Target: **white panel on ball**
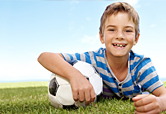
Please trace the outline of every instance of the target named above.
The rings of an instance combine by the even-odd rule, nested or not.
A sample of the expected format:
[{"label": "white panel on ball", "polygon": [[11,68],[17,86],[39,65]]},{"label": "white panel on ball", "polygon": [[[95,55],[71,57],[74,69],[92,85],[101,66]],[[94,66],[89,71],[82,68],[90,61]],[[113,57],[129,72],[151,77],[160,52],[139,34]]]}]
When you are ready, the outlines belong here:
[{"label": "white panel on ball", "polygon": [[73,105],[75,102],[73,98],[72,89],[71,91],[71,86],[69,85],[61,85],[58,89],[57,93],[57,97],[56,95],[58,101],[62,104],[65,105]]}]

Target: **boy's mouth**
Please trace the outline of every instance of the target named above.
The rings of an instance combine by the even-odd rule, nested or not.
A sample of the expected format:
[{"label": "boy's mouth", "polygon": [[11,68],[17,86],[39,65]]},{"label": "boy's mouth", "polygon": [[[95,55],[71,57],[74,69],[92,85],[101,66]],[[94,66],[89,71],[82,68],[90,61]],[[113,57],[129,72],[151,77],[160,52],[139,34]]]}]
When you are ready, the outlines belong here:
[{"label": "boy's mouth", "polygon": [[111,45],[115,46],[120,47],[124,47],[128,44],[119,44],[114,43]]}]

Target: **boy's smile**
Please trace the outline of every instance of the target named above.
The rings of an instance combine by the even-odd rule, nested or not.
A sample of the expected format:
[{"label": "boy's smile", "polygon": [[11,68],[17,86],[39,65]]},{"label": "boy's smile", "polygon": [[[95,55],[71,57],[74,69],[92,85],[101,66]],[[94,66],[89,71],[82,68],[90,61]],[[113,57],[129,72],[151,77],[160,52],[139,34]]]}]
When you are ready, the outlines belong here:
[{"label": "boy's smile", "polygon": [[123,43],[113,43],[112,45],[117,49],[124,49],[125,48],[127,44]]},{"label": "boy's smile", "polygon": [[128,57],[128,54],[132,47],[137,43],[139,36],[139,34],[135,39],[135,25],[131,18],[129,21],[129,17],[127,13],[123,12],[119,12],[119,13],[115,15],[113,13],[111,16],[107,17],[107,20],[106,20],[103,32],[103,34],[100,33],[100,37],[101,43],[105,43],[106,49],[106,51],[107,55],[111,54],[113,56],[120,57],[124,57],[124,56]]}]

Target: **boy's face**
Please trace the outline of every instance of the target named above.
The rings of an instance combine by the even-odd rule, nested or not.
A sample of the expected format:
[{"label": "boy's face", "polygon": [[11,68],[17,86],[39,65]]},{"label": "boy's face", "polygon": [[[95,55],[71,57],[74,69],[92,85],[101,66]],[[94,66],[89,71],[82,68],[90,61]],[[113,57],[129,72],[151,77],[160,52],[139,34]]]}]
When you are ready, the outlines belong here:
[{"label": "boy's face", "polygon": [[139,36],[139,34],[135,39],[135,25],[131,19],[130,21],[127,13],[120,12],[116,15],[112,15],[108,17],[105,23],[104,31],[103,32],[103,36],[100,32],[100,40],[103,45],[105,42],[106,50],[107,55],[110,54],[114,56],[119,57],[128,56],[128,54],[132,47],[137,43]]}]

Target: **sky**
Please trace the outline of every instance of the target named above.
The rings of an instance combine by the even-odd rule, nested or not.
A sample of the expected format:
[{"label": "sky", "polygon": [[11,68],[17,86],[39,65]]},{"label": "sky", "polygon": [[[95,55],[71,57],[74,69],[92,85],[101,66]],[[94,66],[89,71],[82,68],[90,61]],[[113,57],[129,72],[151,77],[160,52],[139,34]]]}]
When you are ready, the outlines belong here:
[{"label": "sky", "polygon": [[70,53],[83,52],[92,50],[96,50],[101,47],[105,47],[100,43],[98,34],[99,32],[100,18],[106,7],[108,5],[114,2],[120,1],[124,1],[129,3],[135,8],[138,13],[140,17],[140,37],[137,45],[133,47],[133,51],[139,54],[143,54],[151,58],[154,65],[161,79],[162,78],[166,78],[165,68],[166,62],[166,44],[165,46],[166,38],[165,32],[166,30],[166,14],[165,16],[166,6],[165,8],[166,0],[98,0],[61,0],[17,0],[18,1],[10,0],[0,0],[0,82],[6,82],[29,81],[36,81],[49,80],[51,72],[47,70],[40,65],[37,60],[38,56],[43,52],[66,53]]}]

